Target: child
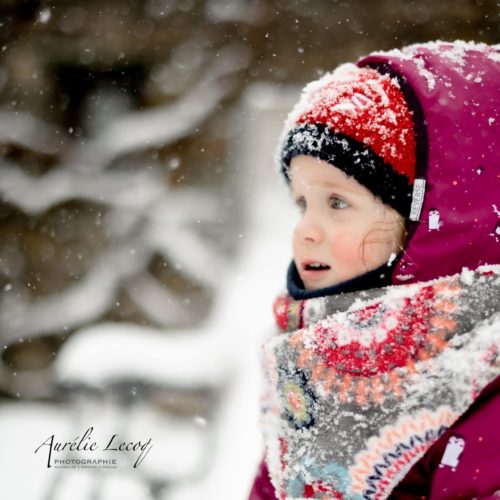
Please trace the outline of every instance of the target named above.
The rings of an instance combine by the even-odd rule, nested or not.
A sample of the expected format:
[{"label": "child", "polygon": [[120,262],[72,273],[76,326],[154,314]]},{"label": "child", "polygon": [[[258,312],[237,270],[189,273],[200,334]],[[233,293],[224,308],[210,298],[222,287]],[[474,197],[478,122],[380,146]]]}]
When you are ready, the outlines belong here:
[{"label": "child", "polygon": [[286,276],[288,293],[276,299],[274,311],[281,334],[269,340],[264,347],[264,363],[268,388],[262,404],[266,454],[249,499],[317,498],[326,499],[425,499],[492,498],[500,495],[500,358],[500,174],[496,144],[499,118],[500,46],[458,42],[419,44],[386,53],[374,53],[355,64],[347,64],[307,86],[287,121],[279,152],[279,165],[301,214],[293,236],[293,259]]}]

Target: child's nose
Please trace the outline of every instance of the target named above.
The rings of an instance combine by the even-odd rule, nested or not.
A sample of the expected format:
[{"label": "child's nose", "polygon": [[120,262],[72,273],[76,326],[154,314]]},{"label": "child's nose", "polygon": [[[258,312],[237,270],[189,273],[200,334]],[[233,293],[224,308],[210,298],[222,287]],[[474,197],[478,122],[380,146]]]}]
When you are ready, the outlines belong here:
[{"label": "child's nose", "polygon": [[307,241],[312,241],[316,243],[320,243],[323,239],[324,233],[322,228],[319,222],[311,215],[306,212],[301,219],[297,225],[295,230],[300,239]]}]

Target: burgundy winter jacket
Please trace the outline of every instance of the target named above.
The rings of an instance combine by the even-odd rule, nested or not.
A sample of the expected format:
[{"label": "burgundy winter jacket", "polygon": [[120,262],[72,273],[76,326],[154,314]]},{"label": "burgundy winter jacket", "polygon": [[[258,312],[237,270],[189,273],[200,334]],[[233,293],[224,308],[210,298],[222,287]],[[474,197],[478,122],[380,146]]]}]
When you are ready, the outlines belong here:
[{"label": "burgundy winter jacket", "polygon": [[[450,44],[426,44],[411,46],[410,50],[371,54],[359,61],[358,66],[369,66],[398,78],[414,113],[418,138],[417,177],[426,179],[427,187],[420,222],[411,223],[408,242],[404,254],[393,274],[393,284],[430,280],[460,272],[464,265],[474,270],[481,264],[500,264],[500,182],[498,146],[500,87],[500,48],[477,45],[477,50],[465,53],[463,41]],[[500,498],[500,376],[481,391],[481,393],[469,408],[428,450],[393,491],[389,498],[444,500],[476,498],[480,500]],[[250,495],[249,500],[276,500],[266,465],[262,461]],[[464,445],[457,467],[439,467],[448,446],[458,439]],[[431,231],[429,214],[438,212],[444,224],[436,231]],[[439,52],[450,49],[445,58]]]},{"label": "burgundy winter jacket", "polygon": [[[500,497],[500,425],[500,376],[489,384],[466,412],[434,444],[420,460],[414,465],[405,478],[394,490],[390,498],[399,499],[419,499],[444,500],[477,498],[479,500],[496,498]],[[453,436],[464,439],[465,445],[456,469],[439,466],[448,442]]]}]

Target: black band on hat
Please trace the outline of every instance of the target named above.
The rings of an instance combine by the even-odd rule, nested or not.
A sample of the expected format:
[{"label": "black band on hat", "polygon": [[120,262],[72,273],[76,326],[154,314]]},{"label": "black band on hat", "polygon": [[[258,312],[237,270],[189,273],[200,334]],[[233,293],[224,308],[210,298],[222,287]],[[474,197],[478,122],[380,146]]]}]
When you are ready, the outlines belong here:
[{"label": "black band on hat", "polygon": [[291,159],[295,156],[302,155],[312,156],[327,162],[343,171],[349,176],[353,177],[386,204],[392,207],[406,218],[410,211],[412,192],[412,187],[407,176],[399,173],[364,144],[344,134],[331,131],[326,125],[302,123],[290,130],[284,141],[281,153],[281,169],[288,183],[290,182],[289,172]]}]

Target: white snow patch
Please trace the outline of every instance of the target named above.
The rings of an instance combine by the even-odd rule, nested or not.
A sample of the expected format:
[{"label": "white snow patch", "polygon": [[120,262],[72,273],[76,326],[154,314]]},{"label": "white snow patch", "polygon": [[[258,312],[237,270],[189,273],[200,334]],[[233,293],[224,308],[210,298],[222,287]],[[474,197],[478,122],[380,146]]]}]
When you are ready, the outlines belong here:
[{"label": "white snow patch", "polygon": [[394,261],[395,260],[397,256],[395,252],[391,253],[389,257],[387,262],[387,266],[391,266]]},{"label": "white snow patch", "polygon": [[415,58],[414,61],[418,69],[419,73],[422,77],[426,79],[429,92],[433,91],[436,85],[436,79],[433,73],[425,67],[425,61],[421,58]]},{"label": "white snow patch", "polygon": [[467,268],[468,267],[463,267],[461,273],[460,278],[462,282],[463,283],[467,285],[472,285],[474,281],[474,271]]},{"label": "white snow patch", "polygon": [[496,45],[493,47],[498,47],[497,51],[498,52],[490,52],[487,57],[491,60],[497,63],[499,63],[500,61],[500,51],[500,45]]},{"label": "white snow patch", "polygon": [[122,323],[103,323],[83,329],[73,335],[59,355],[56,365],[56,373],[60,382],[84,381],[88,385],[102,387],[109,383],[126,377],[163,384],[168,381],[169,386],[189,388],[198,387],[218,387],[228,378],[231,363],[228,354],[222,356],[218,353],[224,352],[224,335],[217,335],[217,330],[200,333],[199,328],[193,331],[181,330],[177,334],[160,335],[157,329]]}]

